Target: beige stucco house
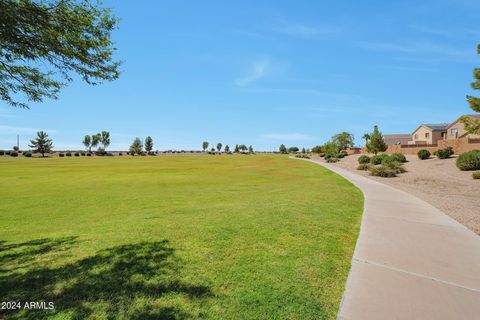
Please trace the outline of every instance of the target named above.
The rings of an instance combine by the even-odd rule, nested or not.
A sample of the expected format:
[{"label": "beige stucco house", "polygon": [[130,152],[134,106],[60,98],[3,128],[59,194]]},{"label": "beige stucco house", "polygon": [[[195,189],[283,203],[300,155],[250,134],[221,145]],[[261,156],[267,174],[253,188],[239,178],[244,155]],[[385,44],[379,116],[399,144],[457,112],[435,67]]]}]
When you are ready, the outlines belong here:
[{"label": "beige stucco house", "polygon": [[450,124],[444,123],[439,124],[423,124],[418,127],[412,134],[412,140],[408,144],[437,144],[437,141],[445,139],[447,134],[447,130]]},{"label": "beige stucco house", "polygon": [[[452,140],[461,138],[469,136],[467,137],[471,138],[476,139],[480,138],[480,135],[476,135],[470,134],[467,132],[465,130],[464,124],[460,121],[461,117],[455,121],[450,124],[447,129],[446,141],[447,140]],[[480,115],[465,115],[466,117],[479,118],[480,120]]]}]

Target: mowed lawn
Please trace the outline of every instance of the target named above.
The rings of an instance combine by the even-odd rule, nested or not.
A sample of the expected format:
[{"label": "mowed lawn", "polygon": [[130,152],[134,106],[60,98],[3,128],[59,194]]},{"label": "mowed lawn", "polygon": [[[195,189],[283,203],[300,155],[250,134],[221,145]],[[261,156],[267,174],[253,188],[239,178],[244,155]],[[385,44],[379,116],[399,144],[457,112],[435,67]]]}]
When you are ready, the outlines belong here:
[{"label": "mowed lawn", "polygon": [[0,158],[0,296],[2,301],[43,301],[56,303],[53,310],[24,309],[15,311],[0,310],[0,318],[13,319],[197,319],[334,319],[338,310],[360,225],[363,203],[362,193],[348,182],[318,165],[277,155],[193,156],[21,159]]}]

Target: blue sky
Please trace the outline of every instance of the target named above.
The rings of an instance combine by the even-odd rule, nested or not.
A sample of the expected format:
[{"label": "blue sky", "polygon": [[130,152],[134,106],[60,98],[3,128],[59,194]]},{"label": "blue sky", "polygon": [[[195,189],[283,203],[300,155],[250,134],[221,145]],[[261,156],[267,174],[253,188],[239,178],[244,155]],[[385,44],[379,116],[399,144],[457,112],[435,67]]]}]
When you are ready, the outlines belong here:
[{"label": "blue sky", "polygon": [[123,61],[121,79],[93,87],[76,80],[62,91],[58,100],[31,105],[31,110],[13,109],[0,100],[0,148],[11,148],[19,133],[23,149],[38,129],[47,131],[53,139],[56,148],[81,148],[82,136],[108,129],[112,135],[112,150],[127,149],[134,137],[153,136],[156,149],[200,149],[202,142],[252,145],[259,150],[277,149],[280,144],[310,147],[324,142],[337,132],[346,131],[354,133],[358,144],[362,142],[360,137],[377,123],[383,133],[410,133],[422,122],[449,122],[466,113],[471,113],[464,96],[471,93],[472,69],[480,64],[480,56],[476,56],[476,46],[480,41],[480,2],[474,0],[393,1],[109,1],[104,1],[122,21],[113,36],[118,50],[116,56]]}]

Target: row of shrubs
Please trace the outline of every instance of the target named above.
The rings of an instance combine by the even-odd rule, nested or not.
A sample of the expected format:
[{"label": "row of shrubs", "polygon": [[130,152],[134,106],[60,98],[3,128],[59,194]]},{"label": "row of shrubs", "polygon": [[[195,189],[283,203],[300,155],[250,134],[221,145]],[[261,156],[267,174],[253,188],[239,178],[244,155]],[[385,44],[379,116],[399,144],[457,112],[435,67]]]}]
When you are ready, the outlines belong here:
[{"label": "row of shrubs", "polygon": [[310,159],[310,156],[307,154],[298,154],[294,156],[297,158]]},{"label": "row of shrubs", "polygon": [[366,155],[360,156],[358,160],[359,164],[357,168],[359,170],[366,170],[370,171],[370,175],[374,176],[385,177],[396,177],[398,174],[406,172],[406,170],[403,166],[403,163],[407,162],[406,158],[403,154],[395,153],[391,155],[381,154],[370,157]]}]

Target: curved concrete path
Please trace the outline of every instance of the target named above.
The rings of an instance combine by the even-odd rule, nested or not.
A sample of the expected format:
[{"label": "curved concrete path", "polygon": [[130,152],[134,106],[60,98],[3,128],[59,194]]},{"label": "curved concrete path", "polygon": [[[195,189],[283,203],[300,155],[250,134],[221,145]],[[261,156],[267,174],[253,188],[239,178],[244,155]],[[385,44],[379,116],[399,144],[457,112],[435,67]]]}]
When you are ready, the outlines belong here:
[{"label": "curved concrete path", "polygon": [[364,192],[365,205],[360,234],[358,238],[346,287],[337,319],[436,319],[480,319],[480,237],[436,208],[412,195],[362,176],[326,163],[311,160],[346,178]]}]

